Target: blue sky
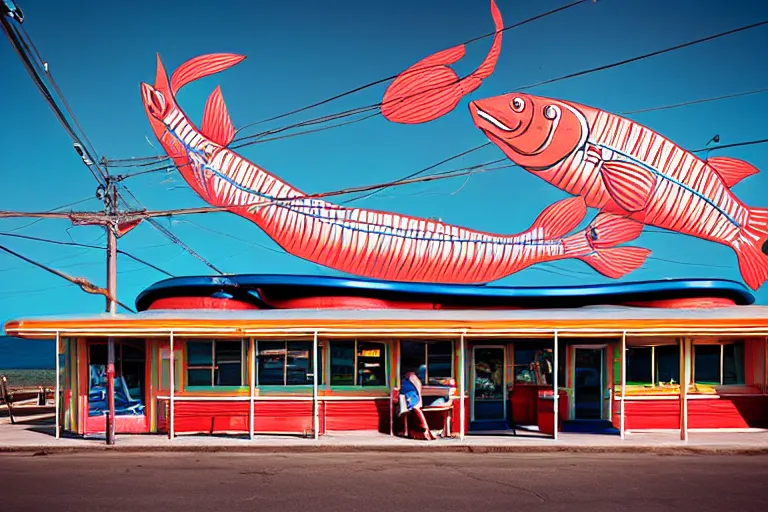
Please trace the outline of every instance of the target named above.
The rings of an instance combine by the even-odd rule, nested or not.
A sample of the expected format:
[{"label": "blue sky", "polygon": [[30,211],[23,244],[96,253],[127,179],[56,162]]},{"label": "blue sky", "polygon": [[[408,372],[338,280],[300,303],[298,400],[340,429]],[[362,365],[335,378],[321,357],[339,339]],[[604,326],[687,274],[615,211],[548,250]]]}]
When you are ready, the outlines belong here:
[{"label": "blue sky", "polygon": [[[297,108],[402,70],[431,53],[493,30],[487,1],[393,0],[389,2],[317,1],[267,2],[119,2],[27,0],[21,3],[26,15],[26,27],[98,152],[112,159],[153,155],[157,146],[141,103],[139,83],[154,81],[156,51],[161,54],[169,73],[187,59],[204,53],[235,52],[249,57],[237,67],[186,86],[179,94],[180,106],[198,122],[208,95],[219,83],[236,127]],[[487,141],[471,122],[466,102],[540,81],[652,51],[768,18],[768,2],[755,0],[602,0],[587,3],[505,33],[496,73],[447,116],[419,126],[397,125],[380,117],[351,126],[244,148],[242,154],[306,192],[317,192],[396,179],[449,156]],[[768,45],[768,27],[763,27],[617,68],[532,89],[532,93],[577,101],[617,113],[762,88],[768,85],[764,53]],[[94,196],[95,182],[7,42],[0,44],[3,73],[0,77],[3,151],[0,163],[5,180],[0,192],[1,209],[40,211]],[[540,211],[566,194],[520,169],[514,168],[461,179],[389,189],[357,204],[372,208],[440,218],[447,222],[499,233],[525,231]],[[334,271],[285,254],[253,224],[232,214],[214,214],[161,221],[188,245],[227,273],[296,273],[336,275]],[[724,144],[767,137],[768,93],[636,115],[635,119],[690,149],[702,147],[716,133]],[[7,255],[0,255],[0,322],[18,316],[101,311],[104,301]],[[654,251],[646,266],[623,280],[706,277],[741,280],[731,248],[671,233],[645,232],[636,243]],[[2,244],[66,272],[105,284],[104,253],[0,237]],[[120,247],[179,275],[209,274],[208,268],[145,224],[120,240]],[[151,210],[204,205],[178,175],[158,173],[126,180],[130,190]],[[567,261],[530,268],[499,282],[511,285],[561,285],[608,282],[580,261]],[[92,227],[71,227],[66,221],[3,219],[1,231],[103,245],[103,231]],[[743,158],[764,171],[732,189],[746,205],[768,207],[768,153],[766,144],[714,152],[718,155]],[[130,304],[141,290],[165,276],[120,256],[118,286],[120,299]],[[507,25],[567,3],[563,0],[497,0]],[[384,84],[264,128],[381,101]],[[474,70],[490,47],[490,38],[469,46],[466,57],[454,67],[460,74]],[[491,147],[436,170],[461,167],[502,157],[498,148]],[[768,303],[768,284],[756,293],[759,303]],[[79,208],[99,208],[95,198]]]}]

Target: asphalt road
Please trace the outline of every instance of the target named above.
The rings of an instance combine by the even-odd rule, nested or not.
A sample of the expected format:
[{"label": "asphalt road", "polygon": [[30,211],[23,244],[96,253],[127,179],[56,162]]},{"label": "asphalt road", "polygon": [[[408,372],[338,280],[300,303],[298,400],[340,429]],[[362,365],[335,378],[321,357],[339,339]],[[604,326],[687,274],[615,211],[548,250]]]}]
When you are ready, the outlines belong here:
[{"label": "asphalt road", "polygon": [[416,512],[455,510],[477,512],[544,509],[578,511],[749,511],[768,511],[768,456],[663,456],[639,454],[387,454],[381,453],[317,454],[133,454],[45,454],[0,454],[0,511],[117,511],[121,510],[204,511],[381,511]]}]

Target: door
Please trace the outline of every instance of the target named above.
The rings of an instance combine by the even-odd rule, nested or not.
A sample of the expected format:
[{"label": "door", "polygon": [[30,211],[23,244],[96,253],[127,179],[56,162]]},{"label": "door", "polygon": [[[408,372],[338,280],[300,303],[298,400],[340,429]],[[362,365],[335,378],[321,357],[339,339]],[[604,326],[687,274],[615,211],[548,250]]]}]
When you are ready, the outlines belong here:
[{"label": "door", "polygon": [[598,420],[603,418],[603,400],[604,396],[603,372],[605,357],[605,348],[590,348],[576,347],[575,351],[574,408],[574,420]]},{"label": "door", "polygon": [[497,421],[506,419],[505,386],[505,346],[474,346],[473,351],[473,372],[472,421]]}]

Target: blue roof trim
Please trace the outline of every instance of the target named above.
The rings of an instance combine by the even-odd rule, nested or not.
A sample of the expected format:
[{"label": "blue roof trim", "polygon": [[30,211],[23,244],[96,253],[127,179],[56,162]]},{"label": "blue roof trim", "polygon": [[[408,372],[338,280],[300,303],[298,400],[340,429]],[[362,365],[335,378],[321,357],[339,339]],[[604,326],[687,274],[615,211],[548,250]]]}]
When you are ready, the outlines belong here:
[{"label": "blue roof trim", "polygon": [[363,296],[389,300],[432,301],[444,304],[472,306],[488,305],[495,306],[554,307],[576,307],[589,305],[703,296],[729,298],[739,305],[753,304],[756,298],[744,285],[735,281],[716,279],[677,279],[604,284],[546,287],[417,283],[376,280],[348,277],[265,274],[244,274],[224,276],[195,276],[171,278],[157,282],[140,293],[136,300],[137,311],[147,310],[155,300],[171,297],[190,296],[202,296],[228,298],[248,302],[262,308],[268,307],[257,294],[260,288],[270,296],[284,299],[315,296]]}]

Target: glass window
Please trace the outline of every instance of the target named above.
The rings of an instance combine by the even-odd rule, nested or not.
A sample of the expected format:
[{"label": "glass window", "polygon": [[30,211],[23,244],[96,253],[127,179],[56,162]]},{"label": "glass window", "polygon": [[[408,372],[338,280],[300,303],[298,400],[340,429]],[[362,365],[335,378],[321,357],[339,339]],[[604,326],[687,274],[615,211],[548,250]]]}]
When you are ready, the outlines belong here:
[{"label": "glass window", "polygon": [[362,386],[386,386],[386,370],[385,349],[384,345],[380,343],[364,342],[357,342],[357,352],[358,360],[357,369],[359,378],[356,384]]},{"label": "glass window", "polygon": [[[540,341],[514,341],[514,377],[515,383],[541,384],[553,384],[554,359],[551,344],[544,340]],[[559,379],[564,378],[564,372],[565,354],[559,354],[559,363],[561,366],[559,373]],[[564,382],[562,379],[559,384]]]},{"label": "glass window", "polygon": [[695,344],[693,348],[694,354],[693,378],[694,384],[715,385],[724,385],[745,384],[744,344],[742,340],[733,343],[713,344]]},{"label": "glass window", "polygon": [[418,374],[420,367],[424,366],[425,372],[425,382],[430,385],[447,385],[447,381],[453,377],[453,341],[447,340],[428,343],[419,341],[401,341],[400,346],[401,355],[400,376],[402,380],[407,372],[412,371]]},{"label": "glass window", "polygon": [[330,350],[331,386],[351,386],[355,385],[355,341],[330,341]]},{"label": "glass window", "polygon": [[386,345],[378,342],[350,341],[330,341],[331,386],[387,386],[386,359]]},{"label": "glass window", "polygon": [[654,350],[656,370],[656,384],[680,384],[680,348],[678,344],[673,345],[667,345],[655,346]]},{"label": "glass window", "polygon": [[696,345],[694,348],[694,382],[702,384],[720,384],[720,367],[721,345]]},{"label": "glass window", "polygon": [[739,342],[726,344],[723,345],[723,375],[722,382],[724,385],[745,384],[745,367],[744,354],[745,350],[744,343],[740,341]]},{"label": "glass window", "polygon": [[628,385],[653,385],[653,359],[654,347],[628,347],[626,351],[626,381]]},{"label": "glass window", "polygon": [[[265,386],[274,385],[278,386],[293,385],[312,385],[314,380],[313,371],[313,341],[258,341],[258,385]],[[318,358],[319,364],[318,383],[322,383],[322,358],[321,345],[318,344]]]},{"label": "glass window", "polygon": [[235,341],[208,340],[204,341],[187,341],[186,346],[187,370],[187,385],[208,387],[223,386],[242,386],[244,381],[243,377],[244,357],[243,343],[241,340]]}]

